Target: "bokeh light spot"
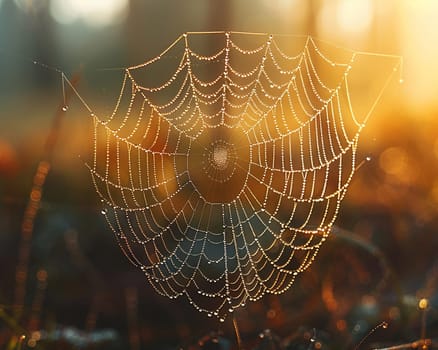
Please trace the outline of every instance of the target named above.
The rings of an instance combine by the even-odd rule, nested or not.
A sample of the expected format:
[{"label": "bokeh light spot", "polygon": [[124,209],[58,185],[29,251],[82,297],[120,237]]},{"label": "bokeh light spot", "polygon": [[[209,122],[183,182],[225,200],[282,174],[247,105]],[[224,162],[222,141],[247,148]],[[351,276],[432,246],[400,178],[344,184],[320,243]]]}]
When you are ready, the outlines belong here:
[{"label": "bokeh light spot", "polygon": [[424,298],[420,299],[420,300],[418,304],[419,308],[423,310],[427,309],[428,305],[428,299]]},{"label": "bokeh light spot", "polygon": [[54,20],[61,24],[70,24],[81,21],[92,27],[104,27],[121,23],[126,17],[129,5],[129,0],[52,0],[50,3],[50,13]]},{"label": "bokeh light spot", "polygon": [[406,152],[402,149],[398,147],[389,147],[380,155],[379,162],[381,168],[385,173],[399,177],[402,177],[404,173],[408,170],[408,158]]},{"label": "bokeh light spot", "polygon": [[323,33],[324,37],[328,35],[337,37],[341,33],[348,33],[349,38],[357,38],[357,36],[366,34],[371,26],[374,14],[374,10],[372,2],[367,0],[340,0],[338,1],[326,1],[322,3],[317,19],[318,29],[319,33]]},{"label": "bokeh light spot", "polygon": [[45,282],[47,280],[48,274],[46,270],[39,270],[37,273],[37,277],[38,281],[43,282]]},{"label": "bokeh light spot", "polygon": [[347,327],[346,321],[343,319],[341,319],[336,322],[336,326],[339,331],[345,331]]},{"label": "bokeh light spot", "polygon": [[354,34],[359,33],[365,32],[370,26],[372,19],[373,15],[373,11],[372,2],[367,0],[343,0],[339,2],[337,10],[337,21],[341,30]]},{"label": "bokeh light spot", "polygon": [[274,319],[276,316],[276,311],[274,309],[270,309],[267,313],[267,317],[270,319]]}]

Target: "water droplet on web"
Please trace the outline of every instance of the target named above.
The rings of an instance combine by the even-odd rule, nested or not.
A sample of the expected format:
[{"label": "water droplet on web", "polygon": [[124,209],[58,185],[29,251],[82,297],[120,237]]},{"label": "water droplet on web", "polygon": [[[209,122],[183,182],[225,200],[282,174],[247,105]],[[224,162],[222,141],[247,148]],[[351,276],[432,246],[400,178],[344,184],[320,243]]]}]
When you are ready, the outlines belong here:
[{"label": "water droplet on web", "polygon": [[62,111],[66,112],[68,110],[68,106],[64,105],[62,108]]},{"label": "water droplet on web", "polygon": [[222,324],[225,320],[224,318],[220,318],[219,320]]},{"label": "water droplet on web", "polygon": [[388,323],[387,322],[383,322],[382,324],[382,328],[387,329],[388,327]]},{"label": "water droplet on web", "polygon": [[372,159],[372,157],[371,156],[367,156],[366,159],[366,161],[371,161]]},{"label": "water droplet on web", "polygon": [[107,209],[102,209],[101,212],[102,215],[106,215],[107,213]]}]

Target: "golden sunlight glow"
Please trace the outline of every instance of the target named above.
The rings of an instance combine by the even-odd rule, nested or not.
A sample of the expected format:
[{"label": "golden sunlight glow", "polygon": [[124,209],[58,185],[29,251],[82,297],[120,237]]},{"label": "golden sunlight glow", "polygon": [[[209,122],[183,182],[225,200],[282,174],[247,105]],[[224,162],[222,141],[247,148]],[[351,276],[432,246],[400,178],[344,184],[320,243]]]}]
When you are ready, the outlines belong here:
[{"label": "golden sunlight glow", "polygon": [[409,182],[411,179],[411,174],[409,170],[409,159],[406,151],[401,148],[397,147],[390,147],[385,150],[379,157],[379,164],[381,168],[386,174],[391,175],[395,177],[399,180],[403,182]]},{"label": "golden sunlight glow", "polygon": [[121,23],[125,18],[128,10],[129,0],[51,0],[50,7],[50,12],[52,16],[58,23],[65,24],[70,24],[79,21],[85,22],[88,26],[101,27]]},{"label": "golden sunlight glow", "polygon": [[5,140],[0,139],[0,174],[5,173],[12,174],[17,170],[18,166],[18,161],[16,152],[10,143]]},{"label": "golden sunlight glow", "polygon": [[351,34],[360,34],[368,30],[371,24],[373,16],[373,3],[369,0],[341,0],[338,4],[337,10],[336,17],[340,30],[347,32]]},{"label": "golden sunlight glow", "polygon": [[437,28],[438,8],[438,1],[434,0],[403,1],[402,23],[403,25],[401,42],[403,43],[404,69],[407,85],[404,87],[407,94],[406,100],[412,107],[417,108],[421,106],[426,108],[438,104],[436,89],[438,85],[438,70],[436,65],[438,61],[438,32]]},{"label": "golden sunlight glow", "polygon": [[434,146],[434,153],[436,158],[438,159],[438,137],[435,141]]},{"label": "golden sunlight glow", "polygon": [[276,9],[280,12],[288,11],[290,10],[297,7],[298,5],[298,1],[294,0],[264,0],[265,4],[273,9]]},{"label": "golden sunlight glow", "polygon": [[318,26],[318,30],[322,37],[336,37],[343,36],[354,39],[367,33],[372,22],[374,11],[372,0],[338,0],[336,1],[325,1],[321,6],[317,21]]},{"label": "golden sunlight glow", "polygon": [[434,184],[433,184],[431,189],[430,192],[430,197],[433,202],[437,204],[438,204],[438,180],[435,180]]}]

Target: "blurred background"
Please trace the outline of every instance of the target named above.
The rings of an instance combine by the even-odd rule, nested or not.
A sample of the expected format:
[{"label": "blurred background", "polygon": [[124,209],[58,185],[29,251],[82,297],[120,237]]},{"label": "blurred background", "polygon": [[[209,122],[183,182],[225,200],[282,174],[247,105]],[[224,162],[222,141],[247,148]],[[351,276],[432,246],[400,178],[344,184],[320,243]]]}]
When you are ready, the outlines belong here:
[{"label": "blurred background", "polygon": [[[156,294],[146,282],[144,275],[127,262],[100,213],[101,208],[84,163],[89,154],[91,121],[83,104],[67,86],[64,98],[60,71],[64,72],[91,108],[105,114],[111,111],[118,95],[123,71],[102,69],[136,65],[159,54],[183,32],[221,30],[311,35],[351,49],[403,56],[402,79],[396,74],[383,95],[361,137],[359,158],[372,158],[356,173],[343,204],[333,233],[322,249],[315,262],[285,295],[267,297],[238,311],[235,315],[245,349],[353,349],[375,326],[387,321],[365,340],[361,348],[381,348],[406,344],[435,348],[438,335],[438,102],[438,0],[225,0],[217,1],[187,0],[0,0],[0,347],[14,349],[237,349],[231,318],[223,324],[197,313],[184,299],[169,300]],[[382,74],[377,68],[365,73],[371,76]],[[69,109],[61,114],[66,101]]]}]

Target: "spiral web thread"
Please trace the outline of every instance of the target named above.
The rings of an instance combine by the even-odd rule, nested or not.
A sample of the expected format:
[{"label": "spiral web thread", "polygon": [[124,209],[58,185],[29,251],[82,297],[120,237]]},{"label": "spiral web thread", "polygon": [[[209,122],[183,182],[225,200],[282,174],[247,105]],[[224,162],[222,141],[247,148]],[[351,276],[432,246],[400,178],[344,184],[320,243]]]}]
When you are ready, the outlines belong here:
[{"label": "spiral web thread", "polygon": [[[323,52],[312,37],[303,37],[301,48],[294,54],[282,46],[285,38],[264,34],[216,32],[183,34],[162,54],[142,64],[125,69],[121,91],[113,112],[104,120],[92,113],[94,124],[94,156],[89,168],[95,188],[103,203],[103,213],[128,259],[142,270],[157,292],[172,299],[184,295],[199,310],[222,320],[235,309],[268,293],[281,294],[292,285],[297,275],[309,267],[330,231],[355,170],[358,138],[370,114],[360,118],[353,112],[348,77],[360,52],[342,50],[343,61],[336,61]],[[219,43],[213,53],[204,54],[205,47],[190,44],[201,38]],[[159,76],[167,77],[164,82],[149,82],[155,66]]]}]

